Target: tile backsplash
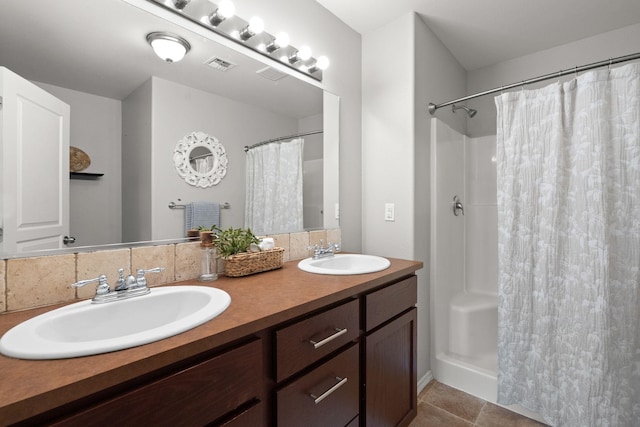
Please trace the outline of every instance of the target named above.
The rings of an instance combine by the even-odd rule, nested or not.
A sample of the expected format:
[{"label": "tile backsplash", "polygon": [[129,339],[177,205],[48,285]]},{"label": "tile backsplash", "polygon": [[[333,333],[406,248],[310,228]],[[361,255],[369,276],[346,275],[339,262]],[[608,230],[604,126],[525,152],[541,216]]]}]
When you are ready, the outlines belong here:
[{"label": "tile backsplash", "polygon": [[[118,269],[123,268],[126,275],[139,269],[148,269],[156,267],[164,267],[162,273],[149,273],[147,279],[150,286],[158,285],[197,278],[200,274],[201,252],[199,242],[182,243],[89,252],[0,260],[0,313],[21,310],[77,300],[91,298],[95,292],[95,286],[91,284],[81,288],[73,289],[70,284],[80,280],[95,278],[102,274],[107,276],[108,283],[113,284],[118,278]],[[269,235],[274,238],[276,246],[284,248],[284,261],[303,259],[310,255],[308,247],[321,242],[341,242],[341,229],[331,229],[287,234]],[[224,263],[220,261],[218,271],[222,272]]]}]

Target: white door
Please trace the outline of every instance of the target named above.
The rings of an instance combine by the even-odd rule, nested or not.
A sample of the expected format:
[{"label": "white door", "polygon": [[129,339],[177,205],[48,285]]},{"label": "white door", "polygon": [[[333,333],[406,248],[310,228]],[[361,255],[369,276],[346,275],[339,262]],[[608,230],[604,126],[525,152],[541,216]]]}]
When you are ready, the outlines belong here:
[{"label": "white door", "polygon": [[5,68],[0,66],[0,143],[0,163],[2,167],[0,175],[0,210],[3,233],[1,248],[3,252],[11,253],[63,247],[63,237],[69,233],[69,133],[70,111],[69,106],[37,86]]}]

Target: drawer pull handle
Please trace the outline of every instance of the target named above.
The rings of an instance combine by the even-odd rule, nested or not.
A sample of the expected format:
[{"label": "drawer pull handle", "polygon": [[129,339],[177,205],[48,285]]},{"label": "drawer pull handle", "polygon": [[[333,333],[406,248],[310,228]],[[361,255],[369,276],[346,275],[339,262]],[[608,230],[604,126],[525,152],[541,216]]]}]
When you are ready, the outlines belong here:
[{"label": "drawer pull handle", "polygon": [[309,343],[313,345],[315,350],[337,338],[347,333],[347,328],[339,329],[340,328],[335,328],[335,333],[324,339],[318,342],[309,339]]},{"label": "drawer pull handle", "polygon": [[309,396],[313,399],[315,404],[319,403],[343,385],[348,381],[348,378],[344,377],[346,378],[335,377],[335,378],[338,382],[329,389],[323,393],[319,396],[315,396],[314,394],[309,394]]}]

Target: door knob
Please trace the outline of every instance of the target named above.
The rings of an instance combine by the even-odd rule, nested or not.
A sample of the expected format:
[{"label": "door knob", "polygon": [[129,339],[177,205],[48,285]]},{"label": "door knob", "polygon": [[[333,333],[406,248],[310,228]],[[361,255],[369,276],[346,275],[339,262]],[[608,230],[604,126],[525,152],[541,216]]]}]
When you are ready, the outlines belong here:
[{"label": "door knob", "polygon": [[65,245],[70,244],[71,244],[75,243],[76,239],[75,237],[69,236],[64,236],[63,238],[63,242]]}]

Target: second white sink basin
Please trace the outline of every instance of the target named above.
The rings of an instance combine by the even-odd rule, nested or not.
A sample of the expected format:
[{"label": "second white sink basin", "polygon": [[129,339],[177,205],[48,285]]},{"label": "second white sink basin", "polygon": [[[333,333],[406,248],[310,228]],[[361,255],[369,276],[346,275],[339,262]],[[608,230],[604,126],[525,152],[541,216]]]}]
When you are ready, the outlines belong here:
[{"label": "second white sink basin", "polygon": [[349,275],[370,273],[384,270],[390,266],[390,260],[379,256],[359,254],[336,254],[329,257],[317,259],[309,258],[300,261],[298,265],[300,269],[311,273],[333,275]]},{"label": "second white sink basin", "polygon": [[149,294],[129,299],[101,304],[93,304],[88,300],[62,307],[32,318],[12,328],[0,340],[0,353],[12,357],[26,359],[57,359],[98,354],[132,347],[156,341],[184,332],[208,321],[222,313],[230,305],[231,299],[227,292],[219,289],[201,286],[168,286],[153,288]]}]

